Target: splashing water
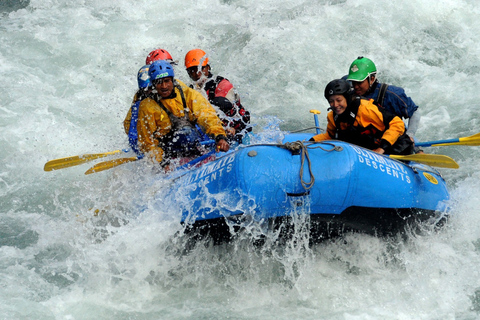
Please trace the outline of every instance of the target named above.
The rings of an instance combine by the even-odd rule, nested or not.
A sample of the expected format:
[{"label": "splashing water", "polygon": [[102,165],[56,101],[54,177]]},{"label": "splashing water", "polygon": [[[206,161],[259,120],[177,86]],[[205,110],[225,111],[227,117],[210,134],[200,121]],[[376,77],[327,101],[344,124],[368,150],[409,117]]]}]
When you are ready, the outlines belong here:
[{"label": "splashing water", "polygon": [[382,81],[403,87],[423,112],[417,138],[422,141],[464,137],[479,132],[480,109],[478,105],[480,33],[480,4],[471,0],[411,1],[303,1],[203,0],[174,2],[160,1],[29,0],[0,2],[0,94],[1,156],[0,181],[0,271],[0,313],[6,319],[432,319],[476,319],[480,310],[480,237],[478,147],[431,147],[428,151],[453,157],[461,165],[459,170],[442,170],[452,195],[452,217],[443,231],[409,235],[406,239],[386,239],[356,234],[310,247],[305,230],[309,219],[292,212],[297,228],[293,238],[282,246],[276,245],[277,234],[270,233],[261,247],[255,244],[260,226],[252,225],[248,232],[231,243],[214,246],[206,240],[187,247],[174,204],[160,197],[169,182],[155,179],[155,171],[140,160],[99,174],[84,176],[87,165],[47,173],[42,170],[46,161],[71,155],[117,150],[128,144],[121,125],[136,88],[136,73],[151,50],[165,47],[179,63],[175,70],[179,78],[187,83],[188,76],[183,67],[184,54],[194,47],[207,51],[213,71],[228,78],[236,87],[262,141],[277,141],[284,132],[314,126],[309,109],[320,109],[321,126],[326,127],[327,104],[322,90],[329,81],[347,74],[349,64],[360,54],[375,60]]}]

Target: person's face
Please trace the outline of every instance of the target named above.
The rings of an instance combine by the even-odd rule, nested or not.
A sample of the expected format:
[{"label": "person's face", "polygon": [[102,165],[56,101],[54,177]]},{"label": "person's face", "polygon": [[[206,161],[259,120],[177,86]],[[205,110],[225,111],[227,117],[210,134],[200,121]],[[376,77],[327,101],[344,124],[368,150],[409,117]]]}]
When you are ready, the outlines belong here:
[{"label": "person's face", "polygon": [[329,97],[328,101],[334,113],[338,115],[342,114],[346,109],[347,107],[347,102],[346,98],[342,95],[333,95]]},{"label": "person's face", "polygon": [[369,76],[371,77],[367,77],[364,81],[359,82],[355,81],[351,81],[353,88],[354,88],[355,94],[362,96],[369,90],[370,86],[370,85],[375,79],[375,77],[373,76]]},{"label": "person's face", "polygon": [[170,96],[172,93],[174,88],[173,79],[172,77],[167,77],[165,78],[158,79],[153,82],[153,83],[158,93],[162,98],[166,98]]},{"label": "person's face", "polygon": [[208,76],[209,71],[209,67],[208,65],[201,67],[201,70],[198,70],[198,66],[191,67],[187,69],[186,69],[188,74],[193,81],[197,81],[201,78],[202,74],[206,76]]}]

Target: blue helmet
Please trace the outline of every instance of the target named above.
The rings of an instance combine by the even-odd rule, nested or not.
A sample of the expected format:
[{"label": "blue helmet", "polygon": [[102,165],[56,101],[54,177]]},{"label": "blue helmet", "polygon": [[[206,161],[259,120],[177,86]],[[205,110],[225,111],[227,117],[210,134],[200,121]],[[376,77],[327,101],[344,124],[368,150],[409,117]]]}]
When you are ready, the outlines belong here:
[{"label": "blue helmet", "polygon": [[149,69],[149,67],[150,66],[146,65],[142,67],[138,72],[137,78],[138,84],[139,89],[145,89],[152,85],[151,84],[150,77],[148,73]]},{"label": "blue helmet", "polygon": [[157,60],[152,63],[149,67],[148,74],[149,75],[152,82],[158,79],[169,77],[175,78],[174,77],[174,70],[171,64],[169,63],[164,60]]}]

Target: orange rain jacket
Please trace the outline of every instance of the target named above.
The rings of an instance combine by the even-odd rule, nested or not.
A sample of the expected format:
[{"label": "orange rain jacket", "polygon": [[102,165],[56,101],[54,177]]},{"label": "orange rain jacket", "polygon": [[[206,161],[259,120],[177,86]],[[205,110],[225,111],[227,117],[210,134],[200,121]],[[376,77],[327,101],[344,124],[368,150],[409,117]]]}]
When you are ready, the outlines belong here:
[{"label": "orange rain jacket", "polygon": [[[398,117],[380,108],[373,103],[373,99],[368,100],[364,99],[360,99],[358,110],[356,114],[355,119],[352,124],[340,121],[338,129],[335,120],[335,115],[333,111],[330,111],[327,116],[328,123],[326,132],[314,136],[313,140],[317,142],[332,139],[341,139],[343,133],[349,131],[349,127],[353,126],[355,130],[349,132],[354,132],[354,134],[359,135],[369,136],[372,143],[356,143],[365,148],[373,149],[380,148],[387,149],[395,144],[399,138],[403,136],[405,132],[405,126],[403,121]],[[348,107],[344,112],[350,112]],[[359,138],[357,141],[366,141]],[[347,142],[357,142],[347,140]]]}]

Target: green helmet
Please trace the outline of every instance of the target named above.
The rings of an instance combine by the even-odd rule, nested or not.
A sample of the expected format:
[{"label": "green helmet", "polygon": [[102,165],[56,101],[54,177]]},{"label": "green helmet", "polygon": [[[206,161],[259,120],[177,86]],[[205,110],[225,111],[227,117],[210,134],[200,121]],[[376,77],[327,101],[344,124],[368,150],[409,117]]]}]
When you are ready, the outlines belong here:
[{"label": "green helmet", "polygon": [[377,70],[375,64],[370,59],[363,57],[359,57],[355,60],[354,60],[350,66],[348,75],[347,80],[352,81],[362,82],[363,81],[372,74],[376,74]]}]

